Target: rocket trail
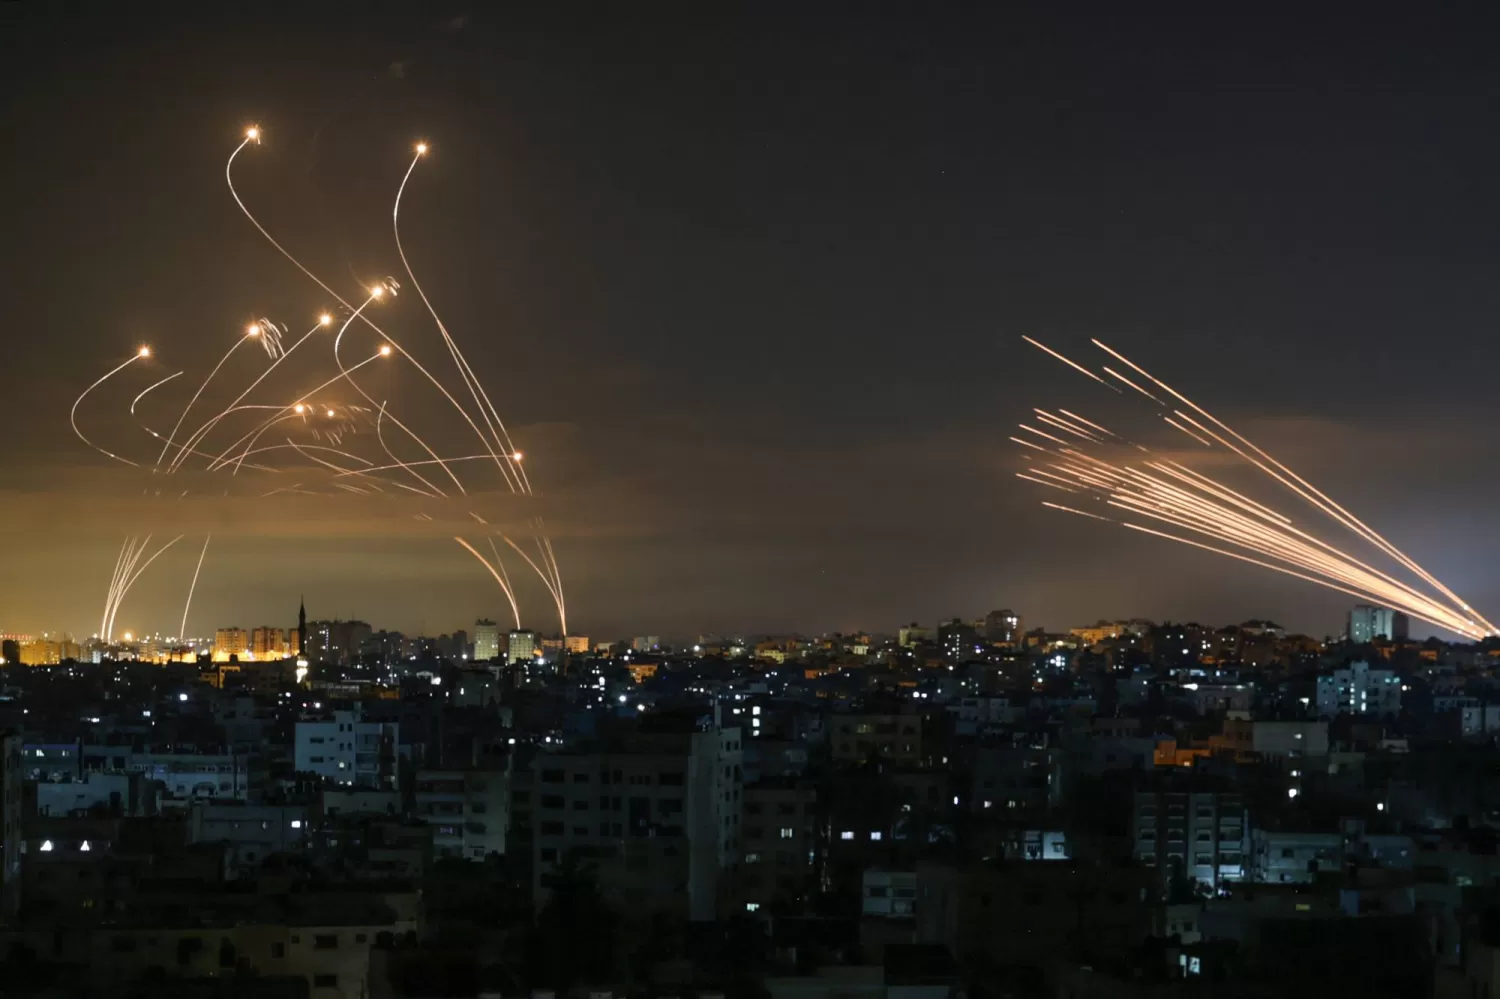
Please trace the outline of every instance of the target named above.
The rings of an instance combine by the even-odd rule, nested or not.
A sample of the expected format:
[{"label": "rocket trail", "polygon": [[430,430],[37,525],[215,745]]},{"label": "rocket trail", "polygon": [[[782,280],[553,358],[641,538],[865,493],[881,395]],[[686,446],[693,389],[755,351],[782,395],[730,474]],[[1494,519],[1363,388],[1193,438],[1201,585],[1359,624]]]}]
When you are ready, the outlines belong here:
[{"label": "rocket trail", "polygon": [[140,463],[115,454],[95,444],[79,429],[76,418],[78,407],[88,395],[110,378],[136,361],[149,357],[150,353],[149,348],[143,347],[128,359],[111,370],[91,384],[75,399],[70,410],[70,422],[74,432],[84,444],[112,459],[134,467],[140,467]]},{"label": "rocket trail", "polygon": [[204,545],[200,553],[189,589],[178,633],[179,641],[185,641],[187,635],[186,628],[186,622],[196,586],[211,538],[211,534],[205,537]]}]

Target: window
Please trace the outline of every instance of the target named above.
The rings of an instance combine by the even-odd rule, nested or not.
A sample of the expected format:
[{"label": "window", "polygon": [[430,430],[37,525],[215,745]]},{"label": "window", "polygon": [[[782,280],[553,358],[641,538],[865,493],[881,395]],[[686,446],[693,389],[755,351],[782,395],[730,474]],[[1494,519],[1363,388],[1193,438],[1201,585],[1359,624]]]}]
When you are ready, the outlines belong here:
[{"label": "window", "polygon": [[558,821],[549,821],[541,823],[540,832],[544,835],[562,835],[563,831],[563,824]]},{"label": "window", "polygon": [[886,898],[888,895],[888,887],[883,885],[873,885],[869,887],[868,894],[870,898]]},{"label": "window", "polygon": [[280,959],[285,957],[285,944],[281,942],[273,942],[271,946],[271,955],[273,958]]},{"label": "window", "polygon": [[559,769],[545,769],[540,772],[540,781],[543,783],[562,783],[564,779],[564,772]]},{"label": "window", "polygon": [[840,839],[844,841],[852,841],[854,838],[854,832],[850,830],[845,830],[840,833]]},{"label": "window", "polygon": [[575,799],[572,804],[572,809],[576,811],[585,811],[589,809],[589,802],[585,799]]},{"label": "window", "polygon": [[363,933],[355,934],[354,942],[358,944],[362,944],[367,942],[367,935]]},{"label": "window", "polygon": [[744,858],[744,862],[747,864],[754,864],[760,862],[760,855],[757,853],[747,853]]},{"label": "window", "polygon": [[540,803],[541,807],[549,809],[561,809],[565,807],[565,801],[562,795],[543,795],[540,799]]},{"label": "window", "polygon": [[794,837],[795,831],[793,827],[780,827],[780,839],[790,839]]},{"label": "window", "polygon": [[871,842],[881,841],[883,837],[882,831],[873,831],[869,834]]},{"label": "window", "polygon": [[680,772],[662,772],[658,774],[658,783],[665,786],[682,786],[684,783],[684,775]]},{"label": "window", "polygon": [[338,945],[338,936],[335,934],[320,934],[314,936],[314,949],[319,950],[326,950],[337,949]]},{"label": "window", "polygon": [[337,974],[318,974],[313,976],[313,988],[337,988],[338,978]]},{"label": "window", "polygon": [[762,814],[763,808],[760,803],[747,803],[745,807],[745,813],[748,815],[758,815]]},{"label": "window", "polygon": [[589,774],[585,772],[575,772],[573,775],[573,783],[589,783]]}]

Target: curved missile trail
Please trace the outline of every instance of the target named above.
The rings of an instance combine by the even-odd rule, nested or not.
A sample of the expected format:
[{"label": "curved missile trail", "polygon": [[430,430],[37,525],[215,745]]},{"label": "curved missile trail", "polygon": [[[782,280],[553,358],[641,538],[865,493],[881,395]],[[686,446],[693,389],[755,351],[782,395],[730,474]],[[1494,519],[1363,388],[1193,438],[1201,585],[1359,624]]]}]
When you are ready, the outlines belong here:
[{"label": "curved missile trail", "polygon": [[[253,324],[248,331],[242,334],[222,357],[199,386],[180,415],[168,437],[168,441],[175,439],[188,413],[212,380],[234,352],[244,343],[260,335],[259,324]],[[171,443],[164,443],[153,470],[158,470],[166,456]]]},{"label": "curved missile trail", "polygon": [[[360,310],[357,310],[308,269],[271,236],[248,209],[234,187],[232,176],[232,163],[246,143],[241,143],[230,157],[226,165],[225,177],[232,196],[244,215],[278,252],[321,288],[347,309],[355,311],[359,318],[377,334],[383,338],[425,376],[432,385],[438,389],[480,438],[482,443],[488,444],[484,436],[467,412],[439,381],[408,353],[400,344]],[[462,487],[452,473],[444,467],[462,492]]]},{"label": "curved missile trail", "polygon": [[521,627],[521,621],[516,600],[507,576],[503,575],[503,566],[497,570],[496,566],[501,566],[496,552],[496,565],[492,566],[489,561],[466,540],[458,536],[454,536],[454,540],[473,555],[490,573],[506,597],[512,609],[517,630]]},{"label": "curved missile trail", "polygon": [[179,467],[191,449],[222,420],[232,412],[239,403],[276,370],[283,360],[292,353],[317,331],[329,325],[332,318],[324,314],[319,320],[317,324],[300,338],[289,348],[274,357],[272,363],[220,413],[203,424],[188,440],[174,460],[173,465],[174,470]]},{"label": "curved missile trail", "polygon": [[[489,401],[477,379],[423,290],[404,252],[399,229],[399,215],[402,196],[416,166],[427,151],[425,144],[420,144],[398,188],[392,211],[392,225],[395,244],[404,268],[413,286],[439,331],[457,368],[498,448],[506,454],[506,462],[502,462],[492,447],[496,463],[509,482],[512,478],[512,471],[506,464],[516,450],[492,406],[485,407]],[[516,463],[513,490],[529,492],[522,480],[520,464]]]},{"label": "curved missile trail", "polygon": [[70,422],[74,432],[82,442],[91,448],[115,460],[134,467],[140,467],[139,463],[115,454],[95,444],[85,436],[79,428],[76,419],[77,408],[93,390],[134,362],[151,356],[148,348],[142,346],[134,355],[105,374],[90,385],[75,399],[70,410]]},{"label": "curved missile trail", "polygon": [[[247,146],[260,143],[260,128],[249,128],[224,163],[224,177],[237,207],[275,250],[348,312],[332,342],[332,359],[339,372],[313,389],[278,405],[279,387],[268,403],[248,403],[252,393],[288,368],[282,362],[334,319],[327,314],[288,347],[286,326],[265,317],[252,320],[204,376],[165,434],[147,423],[137,410],[146,397],[183,376],[180,370],[157,380],[130,399],[129,417],[160,446],[156,455],[135,460],[97,445],[85,435],[76,416],[87,398],[130,364],[151,355],[145,347],[85,388],[70,408],[70,425],[83,444],[118,462],[168,475],[181,471],[192,458],[203,458],[206,472],[231,471],[230,479],[246,466],[265,472],[305,471],[316,465],[319,488],[306,488],[301,480],[260,494],[267,497],[283,493],[324,497],[386,494],[389,486],[427,498],[446,498],[450,493],[438,484],[445,475],[458,495],[471,493],[455,466],[476,461],[494,463],[511,494],[527,498],[534,494],[522,457],[484,386],[419,281],[401,240],[400,216],[404,195],[427,146],[419,145],[398,186],[392,206],[392,233],[405,274],[421,299],[464,386],[458,395],[375,322],[367,308],[373,300],[395,295],[400,285],[390,277],[369,289],[369,296],[356,308],[296,259],[253,215],[234,187],[233,166]],[[366,364],[398,354],[442,396],[479,440],[485,453],[448,457],[428,443],[383,400],[377,403],[355,376]],[[518,627],[521,620],[516,592],[494,539],[501,538],[535,571],[554,603],[563,633],[567,631],[567,609],[558,559],[543,517],[533,515],[529,522],[534,555],[502,532],[489,535],[490,558],[462,539],[456,539],[486,566],[505,594]],[[107,590],[100,636],[111,642],[119,609],[136,582],[182,535],[153,548],[151,534],[127,536],[119,549]],[[342,339],[357,319],[382,339],[375,355],[346,367],[341,356]],[[231,363],[242,343],[254,339],[269,359],[240,390],[223,387],[240,365]],[[1045,413],[1043,423],[1086,444],[1100,444],[1102,431],[1073,416]],[[406,462],[383,436],[387,419],[424,452],[420,460]],[[212,537],[207,535],[194,566],[178,630],[183,635]],[[314,397],[338,383],[347,384],[368,406]],[[259,444],[269,429],[294,422],[298,427],[279,444]],[[373,427],[378,454],[367,457],[353,436]],[[259,413],[248,428],[230,419],[249,410]],[[428,478],[422,469],[436,464],[444,475]],[[145,495],[164,496],[163,488],[145,487]],[[259,457],[280,451],[285,460]]]}]

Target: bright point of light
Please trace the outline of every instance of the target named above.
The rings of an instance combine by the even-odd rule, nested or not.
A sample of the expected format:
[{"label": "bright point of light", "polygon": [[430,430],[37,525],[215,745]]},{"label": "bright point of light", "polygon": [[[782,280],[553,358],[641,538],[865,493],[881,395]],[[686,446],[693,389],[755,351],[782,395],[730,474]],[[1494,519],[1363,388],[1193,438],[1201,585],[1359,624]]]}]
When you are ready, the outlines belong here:
[{"label": "bright point of light", "polygon": [[253,126],[246,130],[246,135],[249,140],[258,140],[260,133],[259,127]]},{"label": "bright point of light", "polygon": [[627,699],[627,695],[622,694],[618,696],[619,703],[626,703]]},{"label": "bright point of light", "polygon": [[422,155],[426,153],[428,149],[426,142],[419,142],[415,148],[418,155]]},{"label": "bright point of light", "polygon": [[91,852],[91,846],[89,841],[85,840],[80,844],[80,852]]},{"label": "bright point of light", "polygon": [[523,457],[523,453],[519,451],[515,451],[511,456],[512,460],[518,462],[522,461]]},{"label": "bright point of light", "polygon": [[388,356],[391,352],[391,347],[388,345],[382,345],[379,350],[379,354],[382,356]]},{"label": "bright point of light", "polygon": [[133,635],[130,631],[123,632],[123,640],[128,642],[133,640]]},{"label": "bright point of light", "polygon": [[261,331],[258,324],[252,323],[247,326],[246,333],[250,336],[257,336]]},{"label": "bright point of light", "polygon": [[646,706],[643,702],[637,705],[639,711],[643,712],[646,710]]},{"label": "bright point of light", "polygon": [[377,298],[381,297],[384,293],[384,288],[378,285],[371,288],[370,293],[372,297]]},{"label": "bright point of light", "polygon": [[305,405],[298,403],[294,408],[296,413],[300,414],[304,412],[306,408]]},{"label": "bright point of light", "polygon": [[188,694],[184,692],[178,695],[178,700],[181,702],[186,702],[188,699]]},{"label": "bright point of light", "polygon": [[1289,798],[1296,798],[1300,792],[1298,788],[1292,787],[1294,788],[1289,788],[1287,793]]},{"label": "bright point of light", "polygon": [[143,346],[139,348],[137,356],[142,358],[149,357],[151,352],[149,346]]},{"label": "bright point of light", "polygon": [[330,314],[325,313],[319,316],[319,323],[324,326],[331,325],[333,318]]},{"label": "bright point of light", "polygon": [[54,848],[51,840],[45,840],[40,847],[40,852],[51,852]]},{"label": "bright point of light", "polygon": [[332,418],[336,415],[334,409],[328,409],[326,412],[327,417]]}]

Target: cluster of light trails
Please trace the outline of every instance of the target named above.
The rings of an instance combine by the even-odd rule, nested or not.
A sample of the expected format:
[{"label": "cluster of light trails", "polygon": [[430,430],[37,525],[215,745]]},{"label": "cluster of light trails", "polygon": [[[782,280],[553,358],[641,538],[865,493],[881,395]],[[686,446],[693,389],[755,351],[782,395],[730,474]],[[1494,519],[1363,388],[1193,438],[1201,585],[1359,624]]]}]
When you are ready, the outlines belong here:
[{"label": "cluster of light trails", "polygon": [[[261,128],[250,127],[228,158],[224,174],[232,198],[255,229],[291,264],[337,304],[288,346],[288,327],[264,317],[249,321],[187,399],[168,432],[146,424],[142,401],[184,374],[180,370],[153,381],[131,399],[128,413],[138,427],[161,445],[155,456],[127,456],[96,443],[79,425],[80,409],[91,394],[132,366],[154,359],[153,349],[144,346],[88,386],[73,403],[69,420],[80,441],[114,461],[149,472],[147,492],[187,495],[169,484],[185,470],[223,474],[226,489],[243,472],[296,475],[298,481],[255,489],[259,498],[287,495],[332,497],[397,493],[478,503],[485,483],[468,483],[458,471],[476,462],[496,468],[510,495],[530,498],[534,492],[520,452],[481,382],[418,281],[400,237],[401,198],[430,147],[419,142],[397,189],[392,212],[392,230],[405,278],[417,292],[464,387],[456,395],[369,314],[398,295],[402,284],[392,276],[374,281],[347,299],[302,263],[258,221],[235,188],[234,166],[242,151],[261,143]],[[380,364],[390,373],[394,362],[404,362],[436,390],[479,440],[482,452],[446,457],[392,410],[388,399],[373,396],[359,374],[370,365]],[[462,535],[453,539],[482,564],[503,592],[519,629],[522,620],[515,588],[501,558],[497,538],[522,558],[541,580],[566,635],[566,606],[559,566],[543,518],[531,513],[525,522],[536,556],[472,509],[470,515],[488,540],[489,558]],[[121,602],[139,576],[181,536],[148,554],[149,535],[126,537],[111,575],[99,637],[111,641]],[[333,333],[326,354],[332,361],[332,374],[313,386],[288,385],[309,363],[283,364],[319,333]],[[258,344],[268,361],[232,398],[222,386],[252,362],[235,355],[249,344]],[[377,338],[370,355],[346,361],[344,346],[356,324]],[[206,536],[190,584],[178,633],[185,636],[193,598],[211,539]],[[359,439],[373,440],[374,456],[357,453]],[[421,453],[409,460],[397,453],[414,447]],[[421,522],[434,520],[426,511],[411,515]],[[257,391],[272,398],[248,402]]]},{"label": "cluster of light trails", "polygon": [[[1025,341],[1119,394],[1121,385],[1156,405],[1160,419],[1200,447],[1225,451],[1269,478],[1314,511],[1335,522],[1396,564],[1384,571],[1295,523],[1291,516],[1066,409],[1034,409],[1034,419],[1019,424],[1020,434],[1009,439],[1025,448],[1026,468],[1016,476],[1051,491],[1077,495],[1067,502],[1044,500],[1043,507],[1110,523],[1265,568],[1400,611],[1422,621],[1475,640],[1500,631],[1430,573],[1369,526],[1261,448],[1166,383],[1097,339],[1092,343],[1134,374],[1133,378],[1101,364],[1103,376],[1029,337]],[[1416,580],[1402,580],[1395,572],[1408,571]]]}]

